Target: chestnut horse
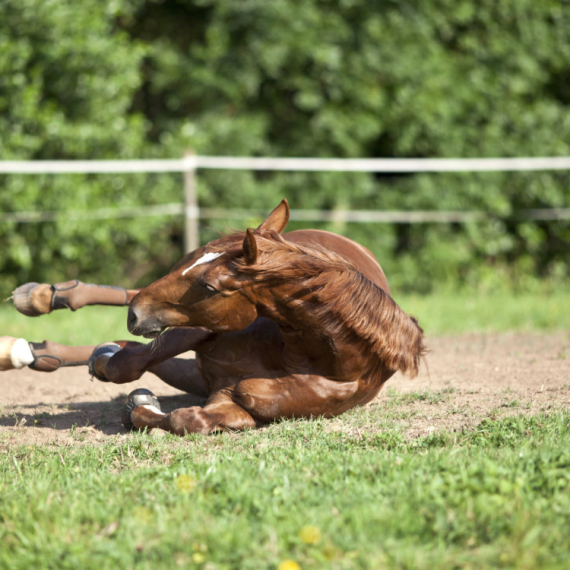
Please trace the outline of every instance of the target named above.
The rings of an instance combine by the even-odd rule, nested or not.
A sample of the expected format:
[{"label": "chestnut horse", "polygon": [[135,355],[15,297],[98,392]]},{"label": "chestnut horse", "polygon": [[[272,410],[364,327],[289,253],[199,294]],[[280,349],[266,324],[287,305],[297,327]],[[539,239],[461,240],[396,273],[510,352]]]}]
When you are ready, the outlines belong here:
[{"label": "chestnut horse", "polygon": [[[185,256],[166,276],[138,292],[72,282],[58,286],[28,284],[15,291],[15,304],[23,313],[35,315],[65,306],[74,309],[89,303],[129,304],[127,327],[132,334],[155,339],[147,345],[132,342],[106,343],[97,347],[67,347],[48,342],[36,344],[6,337],[0,344],[0,370],[26,365],[41,370],[90,362],[90,371],[102,380],[123,384],[137,379],[148,369],[171,385],[207,399],[205,405],[178,409],[168,414],[162,414],[152,393],[134,395],[128,400],[126,426],[160,428],[180,435],[252,428],[283,418],[323,416],[331,417],[372,400],[396,370],[415,377],[424,350],[421,327],[392,300],[385,275],[371,252],[347,238],[319,230],[301,230],[282,234],[290,214],[285,199],[258,228],[220,238]],[[195,350],[196,360],[172,358],[189,350]]]}]

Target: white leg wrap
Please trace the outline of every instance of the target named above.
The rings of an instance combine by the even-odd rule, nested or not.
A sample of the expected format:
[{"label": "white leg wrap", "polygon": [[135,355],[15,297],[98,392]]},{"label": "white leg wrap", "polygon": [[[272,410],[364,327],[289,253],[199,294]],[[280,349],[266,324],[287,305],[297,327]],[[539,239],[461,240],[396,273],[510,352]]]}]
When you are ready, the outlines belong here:
[{"label": "white leg wrap", "polygon": [[142,407],[157,414],[164,416],[167,415],[160,410],[156,407],[152,405],[144,404],[139,407]]},{"label": "white leg wrap", "polygon": [[34,361],[34,357],[27,341],[23,338],[19,338],[13,343],[10,354],[10,357],[12,364],[16,369],[20,369],[30,364]]}]

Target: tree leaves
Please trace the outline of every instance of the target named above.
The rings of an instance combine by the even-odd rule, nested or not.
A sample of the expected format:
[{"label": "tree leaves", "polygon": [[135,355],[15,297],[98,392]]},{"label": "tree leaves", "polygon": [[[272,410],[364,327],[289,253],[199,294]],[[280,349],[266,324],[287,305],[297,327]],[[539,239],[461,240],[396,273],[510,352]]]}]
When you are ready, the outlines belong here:
[{"label": "tree leaves", "polygon": [[[5,1],[0,7],[0,159],[179,157],[188,147],[200,154],[272,156],[357,157],[480,157],[570,155],[570,90],[570,6],[554,1],[431,0],[406,2],[295,0],[233,2],[229,0],[116,0],[110,4],[87,0],[80,5],[57,0]],[[409,227],[324,224],[317,226],[343,232],[370,247],[378,256],[394,286],[425,290],[442,281],[467,279],[473,284],[498,265],[511,273],[512,281],[523,268],[541,277],[568,267],[569,222],[519,223],[511,219],[516,210],[570,206],[569,173],[514,173],[375,175],[348,173],[267,173],[204,171],[199,175],[199,200],[206,207],[248,207],[269,210],[285,196],[294,208],[489,210],[490,222],[462,226],[430,225]],[[58,280],[87,273],[95,280],[119,280],[127,285],[157,277],[181,254],[182,219],[160,218],[85,224],[0,225],[0,265],[9,282],[60,276]],[[0,180],[0,205],[4,211],[75,209],[182,201],[180,176],[102,176],[4,177]],[[201,240],[213,239],[225,223],[204,222]],[[21,240],[28,242],[31,262],[22,267]],[[71,255],[67,246],[58,251],[62,239],[73,242]],[[144,274],[139,273],[144,259],[152,261]],[[106,254],[94,261],[91,252],[100,250]],[[239,225],[228,219],[226,227]]]}]

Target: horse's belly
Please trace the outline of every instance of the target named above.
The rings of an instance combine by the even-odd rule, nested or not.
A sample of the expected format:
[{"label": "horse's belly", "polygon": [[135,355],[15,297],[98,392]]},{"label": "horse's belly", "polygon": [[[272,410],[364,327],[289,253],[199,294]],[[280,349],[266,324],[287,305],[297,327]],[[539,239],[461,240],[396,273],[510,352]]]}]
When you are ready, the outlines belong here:
[{"label": "horse's belly", "polygon": [[283,340],[278,326],[274,322],[261,318],[255,321],[251,326],[241,331],[221,334],[201,351],[196,356],[197,363],[203,379],[211,392],[223,388],[231,386],[244,379],[249,378],[262,377],[269,371],[282,369]]}]

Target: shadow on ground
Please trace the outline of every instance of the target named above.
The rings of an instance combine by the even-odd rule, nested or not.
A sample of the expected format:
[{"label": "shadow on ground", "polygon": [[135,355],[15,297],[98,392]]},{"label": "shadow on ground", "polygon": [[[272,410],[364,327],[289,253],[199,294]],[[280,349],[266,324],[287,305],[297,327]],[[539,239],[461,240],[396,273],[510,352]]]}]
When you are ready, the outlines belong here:
[{"label": "shadow on ground", "polygon": [[[127,433],[120,420],[121,412],[125,398],[121,396],[105,402],[58,403],[47,405],[29,405],[19,406],[17,411],[4,410],[4,414],[0,416],[0,427],[7,427],[34,430],[48,428],[59,431],[65,431],[88,427],[107,435]],[[164,396],[160,398],[161,409],[166,413],[178,408],[196,406],[202,406],[206,399],[186,394],[172,396]]]}]

